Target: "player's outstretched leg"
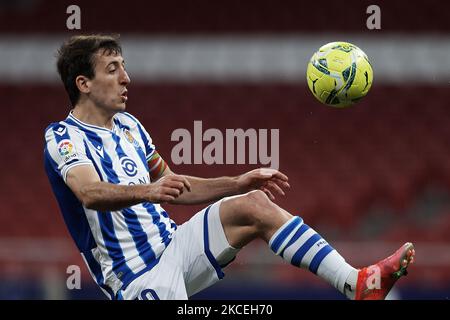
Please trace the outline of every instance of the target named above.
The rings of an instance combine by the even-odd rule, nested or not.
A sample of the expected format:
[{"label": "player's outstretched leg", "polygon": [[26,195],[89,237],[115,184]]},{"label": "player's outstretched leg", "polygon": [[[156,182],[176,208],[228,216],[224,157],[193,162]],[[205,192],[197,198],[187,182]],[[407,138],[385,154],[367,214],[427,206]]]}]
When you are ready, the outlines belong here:
[{"label": "player's outstretched leg", "polygon": [[349,265],[339,253],[335,250],[316,232],[310,227],[304,223],[300,217],[293,217],[274,233],[269,242],[270,249],[295,266],[306,268],[331,284],[348,298],[358,300],[381,300],[385,298],[397,280],[402,276],[407,274],[406,270],[410,264],[414,262],[415,251],[412,243],[406,243],[391,256],[372,265],[358,270]]},{"label": "player's outstretched leg", "polygon": [[294,266],[307,269],[329,283],[342,293],[349,299],[354,299],[358,276],[358,270],[348,264],[342,256],[318,233],[304,222],[301,217],[295,216],[290,219],[273,234],[268,243],[271,250],[275,253]]},{"label": "player's outstretched leg", "polygon": [[293,216],[268,199],[264,193],[258,190],[239,196],[227,198],[222,202],[220,209],[221,222],[230,245],[239,249],[257,237],[266,241],[272,251],[294,266],[307,269],[329,283],[350,299],[384,299],[398,278],[405,273],[407,267],[413,261],[414,251],[412,244],[408,243],[391,256],[372,266],[358,270],[351,266],[322,236],[309,226],[298,216]]},{"label": "player's outstretched leg", "polygon": [[278,255],[295,266],[306,268],[331,284],[350,299],[361,300],[381,300],[385,298],[397,280],[402,276],[407,274],[406,270],[410,263],[413,263],[415,254],[414,247],[411,243],[406,243],[391,256],[373,265],[358,270],[349,265],[339,253],[326,242],[320,235],[302,221],[301,217],[293,217],[272,236],[269,242],[270,248]]},{"label": "player's outstretched leg", "polygon": [[359,270],[355,294],[355,300],[381,300],[385,298],[397,280],[402,276],[407,274],[408,265],[414,262],[415,249],[412,243],[405,243],[402,247],[397,250],[394,254],[372,265]]}]

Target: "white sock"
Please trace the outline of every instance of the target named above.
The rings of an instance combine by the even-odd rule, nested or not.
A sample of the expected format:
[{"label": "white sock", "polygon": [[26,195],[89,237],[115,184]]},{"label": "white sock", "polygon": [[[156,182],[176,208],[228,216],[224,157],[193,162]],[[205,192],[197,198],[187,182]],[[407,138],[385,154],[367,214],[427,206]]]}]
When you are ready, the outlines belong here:
[{"label": "white sock", "polygon": [[317,275],[332,285],[349,299],[354,299],[356,284],[357,280],[358,270],[354,268],[346,262],[344,258],[335,250],[333,250],[324,258],[317,271]]},{"label": "white sock", "polygon": [[284,224],[271,238],[269,242],[270,248],[284,259],[295,266],[308,269],[329,283],[350,299],[354,298],[354,293],[356,286],[357,275],[358,271],[347,263],[343,257],[334,249],[313,229],[306,225],[300,217],[295,216]]},{"label": "white sock", "polygon": [[352,300],[356,299],[355,298],[356,287],[358,275],[359,270],[353,268],[353,269],[349,274],[344,284],[344,292],[343,292],[346,296],[348,298]]}]

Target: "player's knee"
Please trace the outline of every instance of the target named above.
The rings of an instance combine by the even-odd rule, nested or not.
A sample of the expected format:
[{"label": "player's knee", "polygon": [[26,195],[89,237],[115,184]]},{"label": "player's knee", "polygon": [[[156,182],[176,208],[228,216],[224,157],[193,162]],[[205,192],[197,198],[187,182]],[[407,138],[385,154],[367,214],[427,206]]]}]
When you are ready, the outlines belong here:
[{"label": "player's knee", "polygon": [[244,232],[247,240],[251,238],[261,237],[270,225],[276,210],[275,206],[269,199],[264,192],[257,190],[235,197],[226,198],[221,207],[222,223],[227,226],[237,226],[240,231],[240,236],[243,236]]},{"label": "player's knee", "polygon": [[266,194],[263,191],[259,190],[254,190],[250,192],[248,192],[245,196],[246,200],[253,204],[266,206],[269,205],[270,201],[270,200]]},{"label": "player's knee", "polygon": [[251,222],[249,223],[253,225],[258,229],[262,227],[267,224],[267,219],[269,219],[271,214],[271,210],[270,209],[273,204],[268,197],[263,191],[259,190],[254,190],[244,195],[242,199],[243,203],[242,208],[243,213],[247,215],[247,219]]}]

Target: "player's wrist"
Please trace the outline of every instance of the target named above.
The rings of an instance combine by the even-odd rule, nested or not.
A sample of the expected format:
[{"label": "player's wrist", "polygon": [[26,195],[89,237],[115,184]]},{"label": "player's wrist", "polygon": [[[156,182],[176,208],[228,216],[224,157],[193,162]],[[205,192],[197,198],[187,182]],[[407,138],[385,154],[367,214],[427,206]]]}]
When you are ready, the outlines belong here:
[{"label": "player's wrist", "polygon": [[151,200],[153,193],[153,186],[150,184],[146,185],[133,185],[128,187],[131,189],[131,193],[133,197],[133,200],[139,203],[144,202],[151,201],[152,199]]},{"label": "player's wrist", "polygon": [[244,173],[240,175],[235,177],[232,177],[232,181],[233,189],[235,194],[241,194],[247,192],[247,187],[243,180]]}]

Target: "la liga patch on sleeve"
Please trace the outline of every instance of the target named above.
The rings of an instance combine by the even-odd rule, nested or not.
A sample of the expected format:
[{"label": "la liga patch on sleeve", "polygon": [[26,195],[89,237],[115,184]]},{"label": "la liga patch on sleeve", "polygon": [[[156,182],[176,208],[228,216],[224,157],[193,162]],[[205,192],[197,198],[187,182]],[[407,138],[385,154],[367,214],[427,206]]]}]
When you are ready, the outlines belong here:
[{"label": "la liga patch on sleeve", "polygon": [[72,160],[75,158],[77,158],[77,154],[74,145],[72,141],[67,139],[66,139],[59,141],[58,147],[58,151],[62,158],[63,158],[64,162],[67,162]]}]

